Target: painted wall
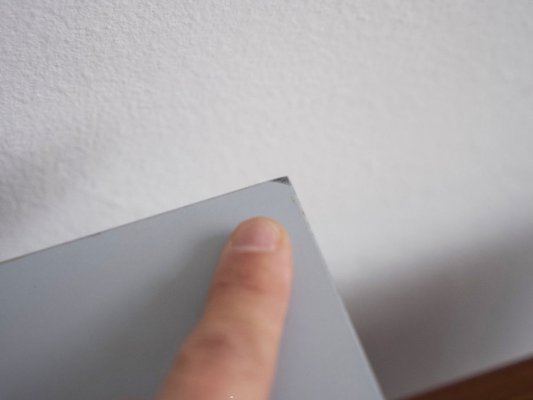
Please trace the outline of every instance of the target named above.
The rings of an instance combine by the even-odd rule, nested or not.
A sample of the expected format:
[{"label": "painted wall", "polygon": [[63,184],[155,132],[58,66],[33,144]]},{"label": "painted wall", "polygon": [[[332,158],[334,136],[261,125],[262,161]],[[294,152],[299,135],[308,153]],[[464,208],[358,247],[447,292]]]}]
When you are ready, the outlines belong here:
[{"label": "painted wall", "polygon": [[533,114],[533,2],[455,1],[440,2],[350,1],[104,1],[5,1],[0,1],[0,259],[6,259],[271,178],[290,175],[386,394],[393,399],[533,352]]}]

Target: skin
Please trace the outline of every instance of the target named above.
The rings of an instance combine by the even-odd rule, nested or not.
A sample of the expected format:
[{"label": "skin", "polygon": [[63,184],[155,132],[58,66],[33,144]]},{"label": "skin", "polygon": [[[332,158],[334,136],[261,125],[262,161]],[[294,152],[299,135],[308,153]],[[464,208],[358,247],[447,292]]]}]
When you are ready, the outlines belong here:
[{"label": "skin", "polygon": [[203,317],[182,346],[156,400],[267,400],[275,373],[281,336],[290,296],[292,276],[292,256],[290,240],[286,231],[280,224],[270,218],[256,217],[243,222],[233,231],[221,254],[211,285]]}]

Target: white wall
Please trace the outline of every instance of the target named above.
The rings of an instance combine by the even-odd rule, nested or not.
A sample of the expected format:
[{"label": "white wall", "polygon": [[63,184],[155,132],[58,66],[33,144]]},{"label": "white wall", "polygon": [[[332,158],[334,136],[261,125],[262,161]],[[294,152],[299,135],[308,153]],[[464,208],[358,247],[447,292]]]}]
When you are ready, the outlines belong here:
[{"label": "white wall", "polygon": [[466,1],[248,1],[14,1],[0,1],[0,258],[5,259],[285,174],[291,177],[387,396],[394,397],[408,394],[533,352],[533,198],[533,1]]}]

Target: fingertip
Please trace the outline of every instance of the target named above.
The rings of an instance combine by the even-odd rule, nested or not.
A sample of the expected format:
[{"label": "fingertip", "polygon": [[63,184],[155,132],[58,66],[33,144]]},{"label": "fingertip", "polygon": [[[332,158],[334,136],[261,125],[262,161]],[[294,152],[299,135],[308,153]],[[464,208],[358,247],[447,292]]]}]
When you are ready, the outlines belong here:
[{"label": "fingertip", "polygon": [[235,229],[230,236],[229,242],[229,246],[233,251],[246,252],[273,252],[288,244],[288,235],[283,225],[274,219],[268,217],[258,216],[246,220],[240,223]]}]

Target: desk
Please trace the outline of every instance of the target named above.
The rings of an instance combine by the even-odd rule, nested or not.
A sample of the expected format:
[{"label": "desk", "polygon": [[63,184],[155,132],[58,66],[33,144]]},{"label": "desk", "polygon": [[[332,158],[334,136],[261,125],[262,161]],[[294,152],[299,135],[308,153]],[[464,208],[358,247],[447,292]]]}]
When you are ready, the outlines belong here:
[{"label": "desk", "polygon": [[445,387],[441,388],[410,398],[409,400],[475,400],[479,399],[488,400],[533,400],[533,357],[526,360],[495,370],[471,378]]}]

